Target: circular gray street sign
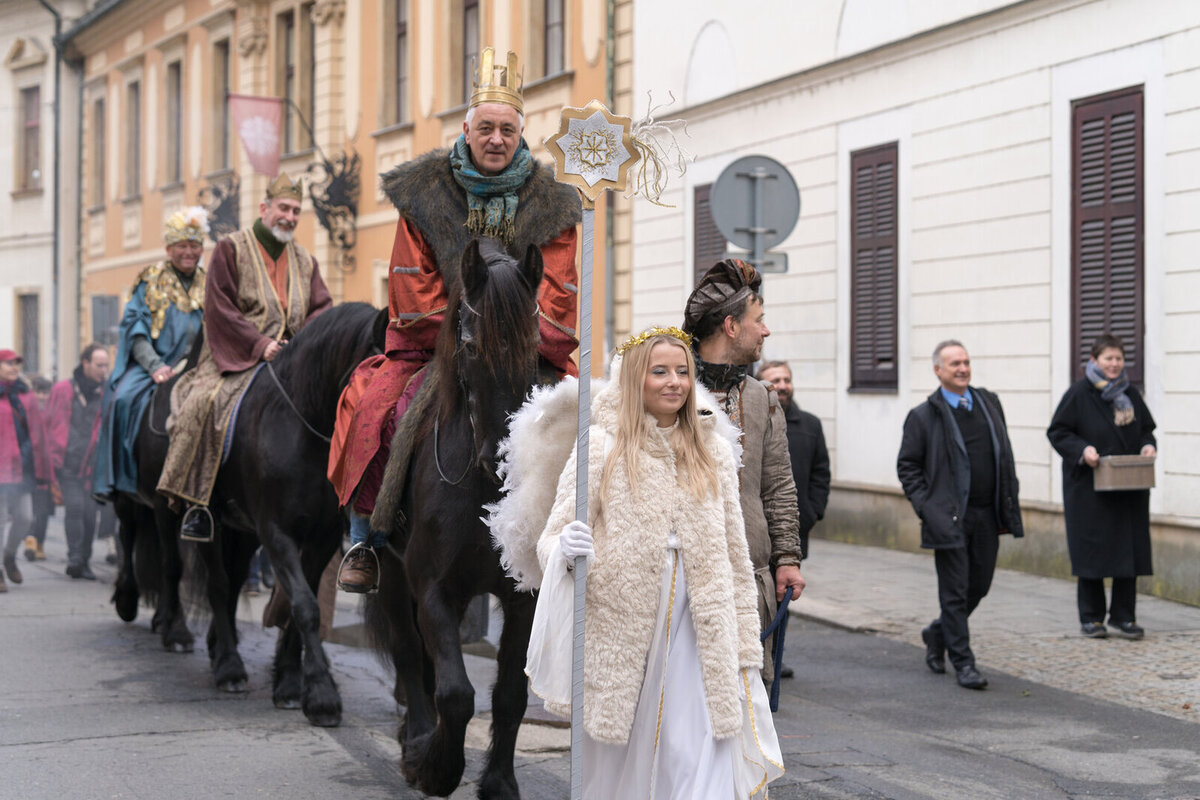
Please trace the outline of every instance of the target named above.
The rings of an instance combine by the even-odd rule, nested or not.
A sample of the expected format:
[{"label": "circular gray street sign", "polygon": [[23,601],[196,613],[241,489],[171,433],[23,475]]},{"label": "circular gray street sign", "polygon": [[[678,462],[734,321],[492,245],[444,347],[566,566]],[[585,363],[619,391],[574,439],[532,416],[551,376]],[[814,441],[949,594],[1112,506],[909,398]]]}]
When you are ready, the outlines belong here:
[{"label": "circular gray street sign", "polygon": [[717,227],[727,240],[736,246],[748,250],[756,250],[755,232],[761,233],[761,238],[757,244],[763,251],[781,242],[791,233],[799,216],[800,208],[800,195],[796,184],[786,167],[772,158],[756,155],[739,158],[724,169],[714,185],[710,195],[711,215]]}]

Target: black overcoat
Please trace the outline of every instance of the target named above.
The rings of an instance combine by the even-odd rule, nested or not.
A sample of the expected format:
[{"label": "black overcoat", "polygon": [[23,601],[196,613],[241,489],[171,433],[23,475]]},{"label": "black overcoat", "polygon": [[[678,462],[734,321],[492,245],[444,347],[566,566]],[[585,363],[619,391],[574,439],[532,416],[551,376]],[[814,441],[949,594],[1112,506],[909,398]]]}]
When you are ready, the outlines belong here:
[{"label": "black overcoat", "polygon": [[803,557],[807,558],[809,550],[809,533],[817,521],[823,518],[829,496],[831,477],[829,457],[821,423],[818,417],[799,408],[794,401],[790,400],[784,410],[790,462],[795,483],[799,521],[799,532]]},{"label": "black overcoat", "polygon": [[[963,521],[968,501],[970,478],[969,459],[962,436],[949,406],[937,388],[925,401],[910,411],[904,424],[902,441],[897,460],[897,473],[905,493],[921,522],[922,547],[934,549],[966,547]],[[970,391],[987,420],[992,438],[997,480],[994,503],[998,531],[1018,537],[1024,536],[1019,504],[1019,483],[1003,410],[998,397],[986,389],[970,386]]]},{"label": "black overcoat", "polygon": [[1112,408],[1086,378],[1070,386],[1060,402],[1047,431],[1048,438],[1063,460],[1063,498],[1068,546],[1074,575],[1085,578],[1126,577],[1152,574],[1149,526],[1149,491],[1095,492],[1093,484],[1093,469],[1081,462],[1083,451],[1090,444],[1102,455],[1137,455],[1146,444],[1157,445],[1153,433],[1155,422],[1137,390],[1132,387],[1126,392],[1133,404],[1135,420],[1127,426],[1114,424]]}]

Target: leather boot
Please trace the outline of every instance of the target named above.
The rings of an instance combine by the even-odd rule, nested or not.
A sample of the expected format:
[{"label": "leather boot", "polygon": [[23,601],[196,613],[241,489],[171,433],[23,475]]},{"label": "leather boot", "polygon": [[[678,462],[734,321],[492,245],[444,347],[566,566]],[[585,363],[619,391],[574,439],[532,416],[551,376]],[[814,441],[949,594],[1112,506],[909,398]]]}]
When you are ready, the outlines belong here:
[{"label": "leather boot", "polygon": [[185,513],[180,528],[180,538],[186,541],[203,542],[207,543],[213,541],[213,523],[212,516],[207,507],[198,505],[190,507]]},{"label": "leather boot", "polygon": [[15,584],[21,584],[23,581],[23,577],[17,565],[15,555],[5,555],[3,563],[5,572],[9,581]]},{"label": "leather boot", "polygon": [[340,590],[352,593],[373,593],[378,590],[379,574],[379,565],[378,558],[373,549],[361,543],[353,546],[346,554],[339,569],[337,584]]}]

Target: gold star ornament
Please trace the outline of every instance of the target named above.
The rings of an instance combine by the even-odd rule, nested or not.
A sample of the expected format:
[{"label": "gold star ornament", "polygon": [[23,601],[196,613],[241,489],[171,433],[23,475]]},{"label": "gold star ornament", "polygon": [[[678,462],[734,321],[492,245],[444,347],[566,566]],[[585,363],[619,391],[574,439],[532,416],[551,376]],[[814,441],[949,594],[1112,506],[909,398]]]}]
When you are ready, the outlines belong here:
[{"label": "gold star ornament", "polygon": [[563,108],[559,131],[543,141],[555,161],[555,180],[575,186],[592,203],[605,190],[625,190],[629,170],[639,161],[640,155],[630,137],[631,118],[613,115],[600,101],[594,100],[583,108]]}]

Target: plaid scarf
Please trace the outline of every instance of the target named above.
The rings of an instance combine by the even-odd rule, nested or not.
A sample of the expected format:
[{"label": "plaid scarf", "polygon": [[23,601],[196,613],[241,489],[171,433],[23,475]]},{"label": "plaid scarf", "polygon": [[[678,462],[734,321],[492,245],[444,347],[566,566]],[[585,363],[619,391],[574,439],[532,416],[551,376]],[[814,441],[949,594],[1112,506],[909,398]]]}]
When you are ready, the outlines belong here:
[{"label": "plaid scarf", "polygon": [[1101,398],[1112,406],[1114,418],[1114,423],[1119,426],[1124,426],[1133,422],[1135,416],[1132,402],[1127,394],[1130,384],[1124,368],[1116,379],[1109,381],[1099,366],[1093,361],[1089,361],[1085,368],[1085,373],[1088,380],[1097,389],[1101,391]]},{"label": "plaid scarf", "polygon": [[459,137],[450,151],[449,157],[454,179],[467,192],[468,214],[466,226],[470,232],[478,236],[502,240],[506,244],[511,244],[515,236],[515,216],[518,205],[517,190],[528,180],[534,165],[530,151],[523,138],[510,164],[499,175],[487,176],[480,173],[472,162],[464,133]]}]

